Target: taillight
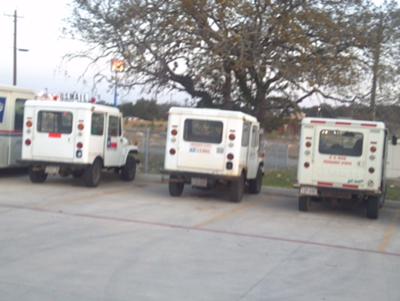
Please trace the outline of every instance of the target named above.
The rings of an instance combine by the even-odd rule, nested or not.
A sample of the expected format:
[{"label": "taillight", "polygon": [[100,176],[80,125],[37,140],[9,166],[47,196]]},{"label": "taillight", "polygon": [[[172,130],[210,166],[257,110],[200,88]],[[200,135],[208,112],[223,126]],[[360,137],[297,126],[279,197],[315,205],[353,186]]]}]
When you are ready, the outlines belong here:
[{"label": "taillight", "polygon": [[312,144],[311,143],[310,141],[307,141],[305,145],[307,148],[310,148]]},{"label": "taillight", "polygon": [[83,147],[83,143],[79,142],[78,142],[76,146],[78,149],[82,149]]},{"label": "taillight", "polygon": [[309,162],[305,162],[304,165],[305,168],[309,168],[310,167],[310,163]]},{"label": "taillight", "polygon": [[375,172],[375,169],[372,167],[371,166],[368,170],[370,174],[371,172],[371,174]]},{"label": "taillight", "polygon": [[231,153],[230,152],[227,156],[228,161],[229,160],[233,160],[234,159],[234,155]]},{"label": "taillight", "polygon": [[230,138],[228,139],[232,141],[235,140],[236,137],[235,134],[231,133],[232,134],[229,134],[228,138]]},{"label": "taillight", "polygon": [[30,139],[26,139],[25,141],[25,145],[28,146],[32,145],[31,144],[31,140]]},{"label": "taillight", "polygon": [[174,136],[175,136],[179,133],[178,132],[176,129],[172,129],[171,131],[171,135]]},{"label": "taillight", "polygon": [[371,146],[370,149],[371,152],[374,153],[376,152],[377,148],[375,146]]},{"label": "taillight", "polygon": [[169,151],[170,155],[175,155],[176,154],[176,150],[173,148],[172,147]]},{"label": "taillight", "polygon": [[83,123],[79,123],[78,125],[78,129],[81,130],[85,129],[84,128],[84,124]]},{"label": "taillight", "polygon": [[26,123],[26,127],[31,128],[33,124],[32,121],[28,120]]}]

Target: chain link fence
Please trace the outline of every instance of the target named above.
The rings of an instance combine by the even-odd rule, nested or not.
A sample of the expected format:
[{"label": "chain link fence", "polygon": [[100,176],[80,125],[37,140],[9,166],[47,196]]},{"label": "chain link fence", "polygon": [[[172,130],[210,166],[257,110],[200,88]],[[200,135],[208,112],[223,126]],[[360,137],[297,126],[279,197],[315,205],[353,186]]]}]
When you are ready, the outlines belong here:
[{"label": "chain link fence", "polygon": [[[139,170],[144,173],[160,173],[160,170],[163,168],[165,152],[166,132],[157,130],[148,127],[146,128],[131,128],[125,130],[125,135],[131,143],[137,144],[139,149],[139,158],[141,162],[139,166]],[[265,154],[265,166],[266,170],[278,170],[295,169],[297,166],[297,162],[298,148],[297,143],[290,143],[265,140],[262,142],[260,151]]]}]

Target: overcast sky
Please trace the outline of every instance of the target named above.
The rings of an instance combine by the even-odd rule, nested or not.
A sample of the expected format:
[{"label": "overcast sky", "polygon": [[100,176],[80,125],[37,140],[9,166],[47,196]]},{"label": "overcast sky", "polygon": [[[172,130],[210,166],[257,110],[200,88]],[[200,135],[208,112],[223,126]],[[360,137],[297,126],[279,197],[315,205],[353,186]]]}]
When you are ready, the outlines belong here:
[{"label": "overcast sky", "polygon": [[[79,79],[87,66],[86,62],[73,61],[69,62],[63,59],[64,55],[78,51],[84,47],[81,43],[62,37],[62,29],[65,24],[65,20],[71,13],[70,0],[0,0],[0,36],[2,48],[0,54],[0,85],[12,85],[13,55],[13,18],[5,15],[13,15],[15,8],[21,17],[18,21],[18,38],[17,47],[30,50],[26,52],[17,52],[18,61],[17,82],[18,86],[32,89],[39,92],[47,88],[50,93],[73,92],[86,93],[90,96],[96,96],[101,95],[101,99],[112,102],[113,98],[113,91],[105,84],[99,87],[97,91],[92,91],[91,76],[87,75],[86,80]],[[167,94],[156,96],[160,101],[181,100],[188,97],[183,94]],[[135,100],[141,96],[141,91],[137,90],[128,95],[121,93],[119,101],[130,101]],[[374,2],[382,2],[378,0]]]}]

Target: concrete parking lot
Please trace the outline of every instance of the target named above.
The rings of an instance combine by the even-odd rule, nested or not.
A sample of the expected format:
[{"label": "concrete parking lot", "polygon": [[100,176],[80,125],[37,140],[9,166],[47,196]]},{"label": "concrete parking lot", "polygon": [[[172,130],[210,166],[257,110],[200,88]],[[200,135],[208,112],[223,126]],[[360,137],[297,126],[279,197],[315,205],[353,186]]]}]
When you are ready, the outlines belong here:
[{"label": "concrete parking lot", "polygon": [[345,209],[316,204],[310,213],[297,212],[296,191],[263,188],[261,195],[247,195],[241,204],[232,204],[224,198],[224,191],[204,191],[187,188],[182,198],[169,198],[166,185],[157,178],[140,175],[133,183],[122,182],[113,175],[107,175],[98,188],[90,189],[82,186],[76,179],[53,177],[43,184],[32,185],[25,174],[0,175],[0,300],[259,300],[400,300],[400,203],[390,202],[381,210],[379,220],[367,220],[361,208]]}]

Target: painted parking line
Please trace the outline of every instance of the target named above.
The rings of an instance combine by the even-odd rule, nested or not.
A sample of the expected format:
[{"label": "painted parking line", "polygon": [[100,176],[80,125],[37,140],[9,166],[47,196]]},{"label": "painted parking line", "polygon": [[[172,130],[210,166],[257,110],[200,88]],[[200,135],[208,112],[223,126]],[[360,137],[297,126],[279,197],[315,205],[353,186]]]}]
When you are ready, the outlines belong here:
[{"label": "painted parking line", "polygon": [[355,252],[388,256],[400,257],[400,253],[394,252],[382,251],[371,249],[361,248],[335,244],[325,243],[314,241],[302,240],[259,234],[221,230],[210,228],[197,228],[193,226],[187,226],[175,224],[149,221],[114,217],[99,215],[80,213],[75,213],[59,210],[52,210],[44,208],[24,206],[9,204],[0,204],[0,208],[4,208],[33,211],[37,212],[61,215],[72,217],[86,218],[104,221],[109,221],[134,224],[174,229],[207,233],[217,234],[247,238],[251,238],[263,240],[283,242],[293,244],[311,246]]},{"label": "painted parking line", "polygon": [[398,221],[400,217],[400,210],[397,210],[392,218],[390,223],[386,229],[385,230],[384,235],[382,241],[378,247],[378,251],[381,252],[385,252],[390,244],[392,240],[393,237],[397,231]]},{"label": "painted parking line", "polygon": [[195,228],[203,228],[209,225],[234,217],[248,209],[256,206],[258,204],[254,202],[251,203],[249,202],[246,203],[243,203],[239,206],[227,211],[225,211],[210,218],[204,221],[193,226]]}]

